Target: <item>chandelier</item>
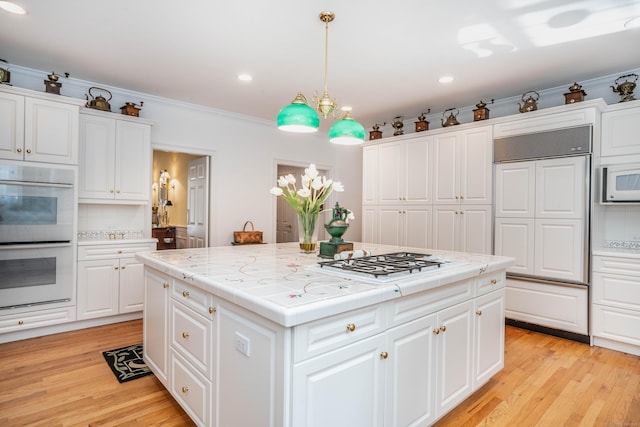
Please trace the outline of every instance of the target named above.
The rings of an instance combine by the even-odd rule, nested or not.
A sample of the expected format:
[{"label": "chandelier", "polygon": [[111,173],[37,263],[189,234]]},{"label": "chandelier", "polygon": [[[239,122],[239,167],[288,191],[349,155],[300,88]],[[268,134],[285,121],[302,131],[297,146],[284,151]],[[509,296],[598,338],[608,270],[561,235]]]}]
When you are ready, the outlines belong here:
[{"label": "chandelier", "polygon": [[[279,113],[277,119],[277,125],[279,129],[290,132],[308,133],[317,131],[320,125],[319,111],[325,120],[330,116],[336,118],[336,102],[328,95],[328,27],[335,17],[335,13],[328,11],[322,11],[319,16],[320,20],[325,23],[325,57],[324,80],[324,93],[319,99],[316,94],[312,99],[315,109],[310,106],[306,98],[302,93],[298,92],[292,103],[283,108]],[[346,145],[353,145],[362,143],[365,138],[365,131],[363,126],[352,118],[349,109],[344,108],[342,116],[332,125],[329,131],[329,139],[331,143]]]}]

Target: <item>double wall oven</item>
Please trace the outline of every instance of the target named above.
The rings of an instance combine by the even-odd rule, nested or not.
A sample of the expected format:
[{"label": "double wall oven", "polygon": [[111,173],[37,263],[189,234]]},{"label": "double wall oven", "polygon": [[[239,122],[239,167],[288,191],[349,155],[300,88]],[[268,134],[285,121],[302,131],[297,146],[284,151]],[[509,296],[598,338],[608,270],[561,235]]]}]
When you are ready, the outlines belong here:
[{"label": "double wall oven", "polygon": [[73,166],[31,165],[2,162],[0,166],[0,316],[5,310],[49,304],[67,303],[73,300],[74,286],[74,272],[73,239],[75,224],[76,170]]}]

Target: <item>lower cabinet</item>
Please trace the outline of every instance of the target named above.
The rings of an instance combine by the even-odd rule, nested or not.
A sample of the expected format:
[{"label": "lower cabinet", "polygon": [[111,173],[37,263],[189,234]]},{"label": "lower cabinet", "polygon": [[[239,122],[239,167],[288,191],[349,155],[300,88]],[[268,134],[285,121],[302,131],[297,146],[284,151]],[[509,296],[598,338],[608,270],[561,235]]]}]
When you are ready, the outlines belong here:
[{"label": "lower cabinet", "polygon": [[489,380],[504,365],[504,272],[485,274],[472,279],[456,282],[392,301],[374,305],[288,328],[275,324],[226,300],[217,298],[196,287],[147,267],[145,273],[144,358],[156,375],[196,424],[202,426],[257,425],[357,427],[388,426],[430,426]]},{"label": "lower cabinet", "polygon": [[596,345],[630,353],[640,356],[640,259],[606,256],[593,256],[593,270],[591,331]]},{"label": "lower cabinet", "polygon": [[142,263],[136,260],[134,255],[136,251],[156,249],[154,244],[125,244],[121,245],[108,245],[82,246],[78,252],[77,320],[81,320],[141,311],[143,307],[143,289],[144,267]]}]

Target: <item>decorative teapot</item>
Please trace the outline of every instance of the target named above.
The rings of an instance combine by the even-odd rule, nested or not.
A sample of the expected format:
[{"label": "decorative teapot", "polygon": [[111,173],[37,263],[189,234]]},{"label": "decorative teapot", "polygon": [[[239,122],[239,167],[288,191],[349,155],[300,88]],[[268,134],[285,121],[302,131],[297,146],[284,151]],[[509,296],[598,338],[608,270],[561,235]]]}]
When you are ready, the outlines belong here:
[{"label": "decorative teapot", "polygon": [[[84,96],[87,100],[86,107],[104,111],[111,111],[109,102],[107,101],[111,100],[112,96],[111,92],[105,89],[97,87],[91,87],[89,90],[89,94]],[[91,91],[93,90],[94,89],[106,92],[110,95],[108,99],[100,95],[94,97]],[[92,100],[89,100],[89,96],[91,96]]]},{"label": "decorative teapot", "polygon": [[332,210],[333,214],[332,218],[329,223],[324,226],[327,231],[332,237],[329,242],[336,243],[343,243],[342,235],[344,234],[349,226],[347,220],[349,213],[348,209],[342,207],[336,202],[335,206]]},{"label": "decorative teapot", "polygon": [[[535,91],[527,91],[522,96],[523,105],[522,106],[518,103],[520,113],[523,113],[537,110],[537,101],[539,98],[539,94]],[[531,95],[525,100],[526,95],[531,93],[536,95],[535,99]]]},{"label": "decorative teapot", "polygon": [[449,108],[443,112],[443,118],[449,110],[450,111],[456,110],[455,116],[452,111],[449,116],[445,121],[441,118],[441,123],[442,127],[447,127],[460,124],[457,120],[457,115],[459,114],[459,110],[456,108]]},{"label": "decorative teapot", "polygon": [[[638,74],[630,74],[618,77],[615,81],[616,87],[612,86],[611,87],[614,93],[619,93],[621,98],[620,102],[625,102],[635,100],[633,95],[633,91],[636,86],[636,82],[638,78]],[[633,77],[633,81],[629,81],[628,77]],[[628,79],[621,83],[617,83],[623,79]]]},{"label": "decorative teapot", "polygon": [[395,130],[393,134],[394,136],[403,135],[404,131],[403,130],[404,123],[403,125],[403,117],[401,116],[397,116],[393,119],[392,126]]}]

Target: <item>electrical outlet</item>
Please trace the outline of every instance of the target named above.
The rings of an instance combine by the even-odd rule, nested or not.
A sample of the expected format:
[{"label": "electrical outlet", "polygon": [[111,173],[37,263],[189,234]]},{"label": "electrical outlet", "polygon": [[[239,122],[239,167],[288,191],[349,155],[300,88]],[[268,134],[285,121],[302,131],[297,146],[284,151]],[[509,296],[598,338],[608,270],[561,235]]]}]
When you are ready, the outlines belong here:
[{"label": "electrical outlet", "polygon": [[235,334],[235,349],[237,350],[243,354],[248,357],[250,357],[250,340],[239,333],[237,331]]}]

